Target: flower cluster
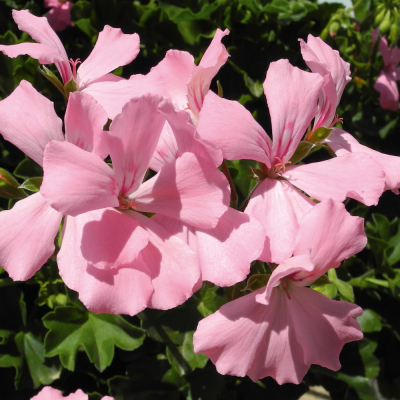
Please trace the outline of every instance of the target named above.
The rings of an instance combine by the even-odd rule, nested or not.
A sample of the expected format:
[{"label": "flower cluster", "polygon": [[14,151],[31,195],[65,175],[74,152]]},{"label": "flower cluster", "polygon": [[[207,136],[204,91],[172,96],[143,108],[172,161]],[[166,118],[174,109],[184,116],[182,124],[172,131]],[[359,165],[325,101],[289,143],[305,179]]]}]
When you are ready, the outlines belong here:
[{"label": "flower cluster", "polygon": [[[37,92],[29,82],[22,81],[12,94],[0,102],[0,133],[44,169],[44,177],[39,191],[17,202],[12,209],[0,212],[0,264],[14,280],[28,280],[52,255],[56,255],[60,274],[67,286],[79,293],[79,299],[93,312],[135,315],[147,307],[165,310],[181,305],[206,281],[226,288],[246,279],[252,260],[260,260],[271,268],[263,286],[221,307],[219,311],[201,321],[194,335],[194,349],[207,355],[221,373],[258,379],[271,375],[279,383],[299,383],[312,363],[336,370],[340,369],[339,354],[344,344],[362,338],[362,333],[354,318],[362,314],[362,308],[344,301],[334,301],[307,287],[341,262],[362,250],[366,244],[362,218],[349,215],[342,202],[349,197],[368,205],[376,204],[384,190],[398,191],[400,184],[400,158],[376,152],[362,145],[346,131],[333,127],[341,120],[335,113],[346,83],[351,79],[349,65],[323,41],[310,35],[307,42],[300,40],[301,53],[311,72],[302,71],[284,59],[269,64],[264,88],[272,123],[272,139],[245,108],[236,101],[226,100],[209,90],[213,78],[230,56],[221,40],[230,32],[218,30],[198,66],[189,52],[169,50],[162,61],[146,75],[134,75],[125,80],[109,72],[133,61],[139,52],[139,37],[108,26],[100,33],[92,52],[84,62],[69,60],[61,42],[45,18],[35,17],[27,11],[14,11],[13,16],[20,29],[28,33],[36,42],[0,47],[0,51],[12,58],[26,53],[43,64],[56,64],[62,82],[46,69],[44,73],[59,88],[67,102],[64,124],[55,112],[53,103]],[[250,159],[259,163],[250,173],[257,185],[240,210],[230,207],[233,187],[224,160]],[[315,163],[301,162],[317,146],[326,148],[336,157]],[[60,231],[59,251],[53,242]]]}]

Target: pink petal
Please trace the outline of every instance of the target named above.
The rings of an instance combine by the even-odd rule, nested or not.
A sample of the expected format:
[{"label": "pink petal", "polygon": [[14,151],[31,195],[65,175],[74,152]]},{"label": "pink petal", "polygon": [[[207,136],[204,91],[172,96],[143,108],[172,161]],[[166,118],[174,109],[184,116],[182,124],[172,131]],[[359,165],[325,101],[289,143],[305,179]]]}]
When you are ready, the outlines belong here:
[{"label": "pink petal", "polygon": [[229,56],[229,54],[224,46],[221,42],[222,38],[230,33],[228,29],[226,29],[223,31],[218,28],[217,29],[212,41],[209,46],[206,50],[199,64],[199,66],[206,68],[213,67],[218,67],[218,69],[225,64]]},{"label": "pink petal", "polygon": [[394,71],[388,71],[382,70],[374,85],[374,89],[380,92],[380,97],[379,101],[382,108],[394,111],[397,111],[399,107],[399,94],[396,81],[394,74]]},{"label": "pink petal", "polygon": [[79,293],[79,298],[89,310],[98,313],[125,314],[134,315],[146,308],[151,297],[153,290],[149,271],[142,261],[138,260],[130,267],[107,270],[101,270],[93,266],[84,259],[80,251],[81,243],[81,234],[86,223],[90,221],[90,216],[97,215],[102,211],[96,211],[80,215],[76,218],[67,217],[64,225],[63,242],[57,258],[60,274],[67,286]]},{"label": "pink petal", "polygon": [[[320,74],[324,79],[323,88],[320,94],[318,103],[319,113],[316,118],[314,124],[314,130],[321,126],[329,127],[335,116],[336,109],[340,99],[336,91],[336,86],[328,66],[324,61],[324,57],[321,61],[308,44],[301,39],[299,39],[303,58],[307,65],[311,70],[312,72]],[[339,54],[335,58],[335,54],[331,48],[331,52],[327,54],[330,55],[335,67],[337,61],[341,60]],[[340,60],[336,60],[338,56]],[[310,34],[309,37],[313,37]]]},{"label": "pink petal", "polygon": [[43,265],[54,252],[55,248],[54,243],[54,239],[57,234],[62,219],[62,215],[53,209],[45,200],[40,193],[35,193],[27,198],[17,202],[11,210],[1,211],[0,216],[0,266],[5,269],[13,280],[27,280]]},{"label": "pink petal", "polygon": [[309,199],[293,187],[289,182],[282,180],[276,180],[267,178],[255,189],[249,202],[245,212],[249,215],[259,220],[266,231],[266,235],[264,249],[259,259],[263,261],[278,263],[282,262],[291,256],[297,233],[298,227],[298,222],[305,212],[312,208],[316,204]]},{"label": "pink petal", "polygon": [[318,364],[334,370],[340,369],[339,354],[344,344],[362,338],[362,334],[358,324],[353,318],[361,315],[362,311],[358,306],[344,302],[336,302],[310,289],[289,285],[290,300],[281,289],[273,288],[269,306],[256,303],[255,298],[262,289],[224,305],[218,312],[200,321],[194,336],[194,351],[206,354],[216,366],[219,373],[240,376],[249,375],[253,382],[270,375],[280,384],[290,382],[296,384],[300,383],[311,364]]},{"label": "pink petal", "polygon": [[188,86],[188,101],[190,109],[197,119],[202,106],[204,98],[208,92],[212,80],[219,70],[226,62],[229,56],[225,46],[221,43],[221,39],[225,36],[229,34],[229,30],[222,31],[218,28],[210,45],[204,54],[199,65],[194,69],[192,78]]},{"label": "pink petal", "polygon": [[295,186],[306,192],[310,196],[316,199],[321,200],[331,198],[337,201],[342,202],[348,197],[355,199],[367,205],[376,205],[384,189],[384,182],[385,176],[382,167],[369,156],[361,153],[353,153],[344,155],[320,162],[293,166],[287,168],[283,175],[287,179]]},{"label": "pink petal", "polygon": [[91,153],[85,151],[68,142],[62,142],[52,141],[46,146],[44,160],[44,176],[41,188],[41,192],[52,207],[64,214],[75,216],[88,211],[109,207],[116,207],[119,205],[118,194],[118,188],[116,184],[113,171],[98,155]]},{"label": "pink petal", "polygon": [[289,161],[312,119],[315,117],[318,111],[317,106],[317,102],[320,91],[323,84],[323,79],[319,74],[315,74],[303,71],[295,67],[291,66],[288,60],[280,60],[271,63],[268,70],[266,79],[263,85],[270,113],[272,126],[273,141],[271,159],[277,157],[283,161]]},{"label": "pink petal", "polygon": [[255,296],[264,289],[260,289],[252,293],[224,305],[215,313],[200,321],[193,338],[195,353],[205,353],[216,366],[219,373],[243,377],[247,374],[254,382],[267,376],[272,376],[280,385],[287,382],[300,383],[310,365],[304,362],[300,345],[296,342],[295,332],[291,328],[286,295],[280,290],[274,288],[269,307],[255,302]]},{"label": "pink petal", "polygon": [[43,44],[37,43],[20,43],[22,44],[10,45],[0,45],[0,49],[3,53],[9,57],[14,58],[21,55],[28,55],[33,58],[38,60],[40,64],[48,64],[62,62],[64,59],[58,50]]},{"label": "pink petal", "polygon": [[254,160],[265,163],[269,167],[271,166],[270,157],[270,151],[271,143],[270,139],[261,126],[255,121],[250,112],[237,102],[227,100],[221,98],[212,92],[209,92],[206,97],[200,115],[197,130],[201,138],[206,140],[222,151],[224,158],[229,160],[248,159]]},{"label": "pink petal", "polygon": [[63,396],[61,391],[53,388],[49,386],[46,386],[35,396],[30,399],[33,400],[88,400],[88,395],[83,392],[79,389],[74,393],[72,393],[69,395],[65,397]]},{"label": "pink petal", "polygon": [[113,121],[110,127],[110,153],[116,178],[121,194],[125,196],[137,190],[142,182],[158,142],[165,119],[157,110],[158,105],[162,100],[161,96],[149,94],[138,98],[134,98],[124,106],[122,113],[117,116]]},{"label": "pink petal", "polygon": [[0,102],[0,132],[4,138],[12,143],[40,165],[43,165],[43,154],[45,146],[52,140],[64,141],[62,130],[62,121],[56,114],[54,110],[54,104],[37,92],[29,82],[23,80],[10,96]]},{"label": "pink petal", "polygon": [[92,81],[97,79],[119,67],[126,65],[135,59],[139,51],[139,46],[140,42],[139,37],[136,33],[132,34],[123,34],[121,29],[109,27],[107,24],[99,34],[97,41],[90,55],[79,67],[77,76],[80,89],[84,88]]},{"label": "pink petal", "polygon": [[165,102],[159,107],[159,111],[164,115],[168,122],[164,127],[158,144],[151,163],[151,168],[158,172],[160,168],[187,152],[191,152],[211,162],[217,167],[222,163],[222,152],[213,146],[200,138],[197,134],[190,115],[185,111],[177,111],[170,102]]},{"label": "pink petal", "polygon": [[73,26],[71,19],[71,12],[72,4],[69,0],[64,3],[56,1],[53,6],[47,5],[45,1],[45,7],[53,7],[46,15],[49,23],[52,28],[57,31],[62,31],[68,26]]},{"label": "pink petal", "polygon": [[310,254],[310,258],[315,267],[311,273],[307,272],[304,273],[300,272],[289,277],[294,281],[301,281],[301,285],[305,286],[310,284],[330,269],[338,267],[342,261],[361,251],[366,246],[367,240],[364,230],[364,222],[362,218],[351,216],[345,209],[344,205],[331,199],[325,200],[318,204],[305,214],[300,222],[293,255]]},{"label": "pink petal", "polygon": [[158,90],[157,92],[170,99],[182,109],[186,108],[188,100],[187,99],[188,90],[187,86],[191,80],[193,71],[195,67],[193,56],[186,52],[175,50],[169,50],[164,58],[157,66],[153,67],[148,75],[156,82],[159,87],[160,93]]},{"label": "pink petal", "polygon": [[107,116],[103,108],[98,104],[94,98],[87,94],[82,92],[72,92],[69,96],[65,118],[65,136],[67,141],[86,151],[96,153],[103,159],[108,155],[107,140],[108,135],[104,134],[103,128],[107,121]]},{"label": "pink petal", "polygon": [[250,271],[250,263],[259,257],[264,247],[265,235],[265,231],[260,223],[255,219],[230,207],[227,212],[223,214],[215,228],[211,230],[196,230],[197,248],[203,280],[209,281],[219,286],[230,286],[245,279]]},{"label": "pink petal", "polygon": [[148,307],[165,310],[178,306],[187,300],[198,288],[198,283],[200,275],[200,271],[196,254],[183,242],[175,236],[174,236],[150,218],[148,218],[139,213],[129,212],[130,215],[138,221],[150,234],[148,246],[141,253],[142,259],[149,269],[151,274],[154,291],[150,303]]},{"label": "pink petal", "polygon": [[41,44],[48,46],[58,52],[60,56],[60,61],[55,63],[62,77],[64,83],[66,83],[72,78],[72,74],[68,58],[63,45],[57,35],[49,25],[47,18],[43,17],[37,17],[33,15],[27,10],[20,10],[22,11],[13,10],[12,13],[14,20],[18,26],[19,29],[29,34],[32,38],[32,39]]},{"label": "pink petal", "polygon": [[373,158],[373,160],[380,164],[384,171],[385,175],[385,190],[391,190],[397,194],[400,187],[400,157],[388,155],[378,152],[360,144],[352,135],[342,130],[335,128],[332,132],[327,141],[330,148],[339,156],[341,156],[350,152],[355,154],[360,153],[364,153]]},{"label": "pink petal", "polygon": [[230,195],[229,184],[224,175],[211,164],[191,153],[184,153],[181,157],[163,167],[156,176],[143,183],[139,189],[130,196],[134,201],[133,207],[140,211],[160,214],[173,218],[179,219],[186,223],[195,227],[207,229],[214,228],[217,224],[219,219],[228,208]]},{"label": "pink petal", "polygon": [[94,97],[99,104],[106,110],[109,119],[113,120],[116,116],[122,112],[123,106],[127,103],[134,97],[138,97],[150,93],[162,95],[162,91],[159,86],[162,85],[150,74],[144,75],[132,75],[129,80],[117,77],[111,74],[107,74],[101,78],[91,81],[89,86],[88,86],[81,90]]},{"label": "pink petal", "polygon": [[[322,66],[326,66],[328,71],[330,74],[336,87],[337,99],[337,105],[341,98],[345,85],[351,80],[350,73],[350,64],[344,61],[337,50],[334,50],[319,37],[315,37],[309,34],[307,40],[307,45],[316,56],[312,61],[305,58],[307,64],[313,72],[320,73],[322,77],[326,74],[319,70],[314,70],[314,68],[318,63]],[[302,47],[302,53],[304,59],[303,48],[303,44]]]},{"label": "pink petal", "polygon": [[149,234],[144,229],[139,226],[138,222],[121,212],[111,208],[93,211],[85,214],[88,222],[82,227],[81,249],[81,253],[84,259],[97,268],[109,270],[115,268],[129,267],[136,258],[142,249],[148,244]]}]

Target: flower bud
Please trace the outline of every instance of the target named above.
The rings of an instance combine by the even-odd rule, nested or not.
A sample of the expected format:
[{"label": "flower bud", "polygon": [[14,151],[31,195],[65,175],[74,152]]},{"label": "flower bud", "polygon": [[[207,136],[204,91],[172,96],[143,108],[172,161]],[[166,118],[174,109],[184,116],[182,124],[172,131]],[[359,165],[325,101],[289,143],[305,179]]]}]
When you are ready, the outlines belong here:
[{"label": "flower bud", "polygon": [[379,25],[379,29],[382,34],[386,33],[390,28],[391,24],[391,10],[387,10],[384,18],[380,24]]}]

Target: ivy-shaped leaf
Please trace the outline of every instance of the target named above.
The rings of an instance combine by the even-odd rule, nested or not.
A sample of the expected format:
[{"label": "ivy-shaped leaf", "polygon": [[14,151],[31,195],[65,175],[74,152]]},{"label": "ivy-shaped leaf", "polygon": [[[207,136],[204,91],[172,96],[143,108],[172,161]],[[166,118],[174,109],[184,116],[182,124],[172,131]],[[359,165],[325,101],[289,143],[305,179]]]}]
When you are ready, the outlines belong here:
[{"label": "ivy-shaped leaf", "polygon": [[114,356],[114,345],[124,350],[133,350],[141,346],[145,336],[142,330],[130,324],[119,315],[97,314],[70,306],[64,307],[58,307],[52,312],[43,317],[43,323],[49,330],[45,338],[45,350],[48,357],[59,355],[61,362],[65,368],[73,371],[75,366],[76,356],[78,349],[82,346],[88,356],[90,361],[95,364],[96,368],[101,371],[111,364]]}]

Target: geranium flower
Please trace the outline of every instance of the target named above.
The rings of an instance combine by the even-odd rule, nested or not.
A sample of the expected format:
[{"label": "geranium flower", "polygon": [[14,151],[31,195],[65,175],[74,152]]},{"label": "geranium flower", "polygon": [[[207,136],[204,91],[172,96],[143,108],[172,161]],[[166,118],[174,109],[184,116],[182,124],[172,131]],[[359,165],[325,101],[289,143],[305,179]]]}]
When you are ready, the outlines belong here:
[{"label": "geranium flower", "polygon": [[298,188],[319,201],[330,198],[341,202],[348,196],[369,205],[376,204],[384,188],[384,174],[381,166],[366,154],[349,154],[326,161],[301,165],[290,165],[298,161],[292,159],[307,128],[318,112],[317,102],[324,80],[319,74],[305,72],[290,65],[288,60],[281,60],[270,64],[264,84],[264,89],[271,115],[273,142],[247,110],[237,102],[225,100],[210,92],[205,99],[197,128],[200,137],[212,143],[223,152],[224,158],[232,160],[239,159],[251,159],[260,162],[260,169],[254,172],[254,177],[260,182],[252,194],[245,212],[261,221],[267,232],[264,250],[259,259],[270,262],[280,263],[289,257],[297,234],[299,218],[316,204],[296,188]]},{"label": "geranium flower", "polygon": [[[210,163],[192,153],[187,152],[177,159],[161,168],[157,175],[144,182],[144,178],[164,124],[165,118],[156,110],[162,97],[148,94],[139,98],[132,99],[110,125],[110,154],[113,164],[113,170],[96,156],[67,143],[54,141],[48,144],[45,151],[42,193],[51,206],[60,212],[69,216],[64,229],[63,244],[58,257],[60,273],[67,285],[80,293],[80,298],[88,308],[96,312],[122,313],[135,314],[147,306],[160,309],[168,309],[184,302],[196,290],[200,275],[196,254],[181,240],[167,231],[152,218],[147,217],[142,213],[154,213],[172,218],[199,228],[214,228],[222,214],[227,210],[229,202],[229,185],[223,174]],[[130,237],[134,226],[139,226],[146,232],[147,246],[136,246],[135,239]]]},{"label": "geranium flower", "polygon": [[71,19],[71,14],[72,2],[63,0],[44,0],[44,6],[47,8],[51,8],[46,15],[46,17],[51,27],[56,31],[60,31],[64,30],[68,26],[73,26]]},{"label": "geranium flower", "polygon": [[219,373],[240,376],[248,375],[254,382],[270,375],[280,384],[288,382],[299,384],[312,363],[334,370],[340,369],[339,354],[345,343],[361,339],[363,335],[357,322],[353,318],[362,315],[361,307],[344,301],[334,301],[311,289],[305,288],[331,268],[336,268],[341,261],[362,250],[367,241],[363,228],[363,219],[349,215],[342,204],[329,200],[324,200],[304,214],[300,222],[298,233],[292,250],[293,256],[284,261],[274,269],[266,287],[221,306],[220,310],[200,321],[193,338],[195,353],[205,353],[216,366]]},{"label": "geranium flower", "polygon": [[[89,94],[97,100],[107,111],[109,118],[115,117],[108,110],[108,104],[113,101],[114,96],[117,100],[122,89],[118,85],[110,91],[110,85],[123,79],[109,73],[116,68],[127,64],[136,58],[139,51],[139,35],[135,34],[123,34],[120,28],[113,28],[107,25],[99,35],[98,39],[89,57],[77,67],[81,60],[69,60],[63,45],[57,35],[50,26],[47,18],[34,16],[27,10],[13,10],[13,18],[18,25],[19,29],[29,34],[37,43],[24,43],[13,45],[0,45],[0,51],[11,58],[24,54],[36,59],[42,64],[48,64],[55,63],[65,85],[73,78],[76,83],[76,89]],[[104,102],[103,95],[104,90],[110,100]],[[104,87],[104,83],[109,84]]]}]

